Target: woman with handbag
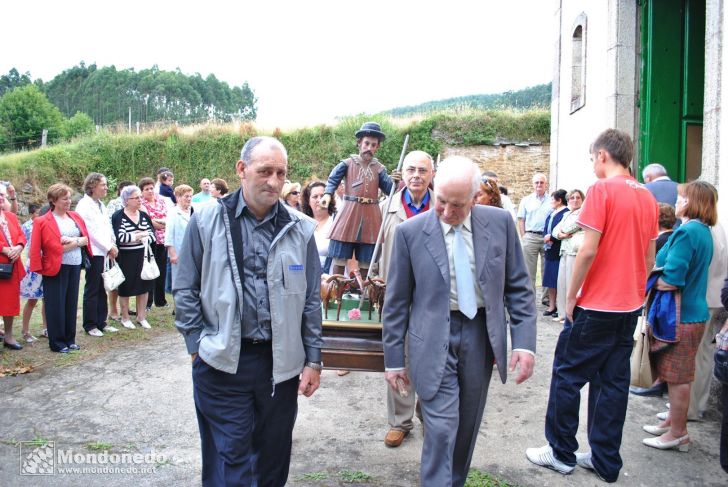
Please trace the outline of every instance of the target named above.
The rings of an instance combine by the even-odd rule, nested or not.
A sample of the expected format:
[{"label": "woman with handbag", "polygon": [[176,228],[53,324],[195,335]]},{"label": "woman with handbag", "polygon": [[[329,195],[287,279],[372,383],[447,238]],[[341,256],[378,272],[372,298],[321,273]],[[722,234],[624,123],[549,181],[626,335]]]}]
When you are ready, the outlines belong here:
[{"label": "woman with handbag", "polygon": [[30,248],[30,271],[37,272],[43,276],[43,289],[50,349],[55,352],[66,353],[81,349],[75,342],[80,273],[83,258],[81,249],[85,249],[91,258],[93,254],[84,220],[77,213],[70,211],[72,189],[65,184],[57,183],[49,187],[47,197],[51,210],[34,220],[33,236]]},{"label": "woman with handbag", "polygon": [[106,178],[103,174],[92,172],[86,178],[84,182],[84,196],[77,204],[76,211],[83,219],[88,229],[94,255],[91,259],[91,266],[85,271],[85,284],[83,296],[83,327],[88,335],[101,338],[105,332],[114,332],[118,331],[115,327],[107,324],[108,304],[102,276],[107,258],[115,259],[118,253],[115,243],[116,239],[102,199],[107,196],[108,186]]},{"label": "woman with handbag", "polygon": [[155,238],[150,243],[160,275],[155,279],[150,288],[150,293],[147,304],[147,310],[151,309],[152,304],[159,308],[168,306],[166,299],[165,288],[167,257],[167,251],[165,245],[166,223],[168,208],[164,197],[155,194],[154,188],[155,182],[152,178],[147,177],[140,179],[138,188],[140,188],[142,197],[140,210],[146,213],[150,218],[153,226]]},{"label": "woman with handbag", "polygon": [[651,350],[655,350],[657,344],[668,347],[651,354],[653,367],[659,379],[668,384],[668,394],[670,402],[670,410],[664,420],[657,425],[644,425],[643,430],[657,437],[642,440],[646,446],[663,450],[674,449],[687,452],[691,443],[686,426],[691,384],[694,380],[695,358],[709,314],[706,298],[709,265],[713,254],[713,243],[710,229],[717,221],[717,192],[713,186],[702,180],[678,186],[678,197],[676,205],[676,216],[682,219],[683,223],[672,235],[656,256],[656,267],[664,269],[655,286],[660,291],[680,291],[678,322],[673,329],[660,330],[661,337],[674,336],[671,340],[659,340],[651,332]]},{"label": "woman with handbag", "polygon": [[146,319],[146,307],[148,294],[152,285],[151,281],[143,280],[141,275],[145,257],[145,249],[154,239],[154,230],[151,218],[145,212],[141,211],[141,192],[139,187],[133,185],[124,187],[120,194],[124,207],[112,216],[112,225],[116,238],[116,243],[119,250],[117,261],[124,275],[125,279],[118,289],[121,305],[121,322],[124,327],[132,329],[136,328],[129,318],[129,297],[136,296],[136,308],[138,324],[144,328],[152,328]]},{"label": "woman with handbag", "polygon": [[0,314],[3,318],[4,326],[4,336],[3,347],[13,350],[19,350],[23,348],[13,337],[13,325],[14,317],[20,314],[20,283],[25,274],[25,270],[20,257],[23,249],[26,244],[26,239],[16,216],[11,212],[4,210],[7,199],[7,187],[0,184],[0,294],[4,298],[0,300]]}]

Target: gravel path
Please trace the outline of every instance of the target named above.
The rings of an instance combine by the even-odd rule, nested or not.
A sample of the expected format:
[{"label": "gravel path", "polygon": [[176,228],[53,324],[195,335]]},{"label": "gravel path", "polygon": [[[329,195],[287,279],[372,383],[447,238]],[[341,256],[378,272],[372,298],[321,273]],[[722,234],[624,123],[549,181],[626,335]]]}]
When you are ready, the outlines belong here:
[{"label": "gravel path", "polygon": [[[137,344],[135,348],[117,349],[79,365],[57,368],[45,373],[0,379],[0,425],[0,486],[36,486],[199,485],[200,466],[199,441],[191,391],[190,364],[180,337],[174,332],[151,343]],[[393,486],[417,486],[422,434],[420,423],[399,449],[389,449],[382,445],[386,427],[385,387],[381,373],[353,373],[339,378],[334,371],[324,371],[322,388],[312,398],[299,400],[299,415],[294,434],[294,447],[289,485],[302,486],[369,485]],[[578,468],[568,477],[531,465],[524,456],[525,447],[544,445],[543,422],[547,399],[553,349],[560,326],[544,320],[540,324],[536,375],[523,385],[492,383],[472,466],[514,484],[540,486],[576,486],[601,484],[593,474]],[[663,410],[666,399],[631,397],[621,450],[625,463],[619,483],[628,486],[724,485],[727,478],[719,466],[718,447],[719,423],[715,416],[706,422],[688,424],[694,444],[689,453],[661,452],[642,446],[642,424],[655,422],[654,414]],[[61,473],[57,461],[55,475],[20,475],[22,447],[23,457],[36,446],[21,442],[39,439],[52,441],[66,460],[106,449],[128,463],[104,464],[77,463],[66,467],[97,469],[87,473]],[[361,473],[371,476],[369,482],[344,483],[346,472],[355,477]],[[583,400],[579,441],[585,446],[586,404]],[[108,466],[124,469],[124,473],[103,473]],[[156,471],[145,473],[139,472],[152,466]],[[135,453],[140,463],[129,463]],[[42,451],[29,455],[34,461]],[[26,469],[38,464],[26,462]]]}]

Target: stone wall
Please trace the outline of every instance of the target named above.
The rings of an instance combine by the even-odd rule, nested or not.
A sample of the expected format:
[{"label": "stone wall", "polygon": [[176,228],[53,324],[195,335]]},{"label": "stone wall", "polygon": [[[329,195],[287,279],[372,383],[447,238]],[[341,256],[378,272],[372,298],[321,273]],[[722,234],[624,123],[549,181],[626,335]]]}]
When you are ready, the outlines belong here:
[{"label": "stone wall", "polygon": [[465,156],[475,161],[483,171],[490,170],[498,174],[501,184],[508,188],[510,198],[517,206],[522,197],[532,192],[532,177],[534,173],[539,172],[546,174],[548,180],[549,174],[550,146],[546,144],[524,146],[506,145],[456,146],[447,146],[443,149],[442,158],[455,155]]}]

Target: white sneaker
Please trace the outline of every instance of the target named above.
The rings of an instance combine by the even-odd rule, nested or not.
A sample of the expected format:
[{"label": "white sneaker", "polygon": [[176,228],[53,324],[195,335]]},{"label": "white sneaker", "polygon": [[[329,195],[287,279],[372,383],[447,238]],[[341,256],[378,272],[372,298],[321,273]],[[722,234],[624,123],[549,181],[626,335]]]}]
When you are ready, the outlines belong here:
[{"label": "white sneaker", "polygon": [[146,319],[139,321],[138,323],[142,328],[149,329],[151,328],[151,326]]},{"label": "white sneaker", "polygon": [[131,329],[135,329],[137,327],[129,320],[122,320],[121,323],[125,328]]},{"label": "white sneaker", "polygon": [[570,466],[556,459],[551,446],[549,444],[539,448],[528,448],[526,451],[526,455],[528,460],[537,465],[552,469],[564,475],[572,473],[575,468],[574,466]]},{"label": "white sneaker", "polygon": [[576,460],[577,465],[585,469],[594,470],[594,467],[592,461],[592,456],[591,452],[579,453],[581,452],[575,452]]},{"label": "white sneaker", "polygon": [[88,335],[96,337],[101,337],[103,336],[103,332],[96,328],[95,328],[88,331]]},{"label": "white sneaker", "polygon": [[118,330],[116,327],[109,325],[108,325],[104,328],[104,332],[105,331],[113,333],[118,332]]}]

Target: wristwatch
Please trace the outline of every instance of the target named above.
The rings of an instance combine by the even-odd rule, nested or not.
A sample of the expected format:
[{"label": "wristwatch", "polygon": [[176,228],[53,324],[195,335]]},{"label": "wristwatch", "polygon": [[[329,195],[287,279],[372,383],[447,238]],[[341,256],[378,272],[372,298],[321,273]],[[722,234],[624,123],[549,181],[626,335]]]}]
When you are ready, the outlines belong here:
[{"label": "wristwatch", "polygon": [[303,367],[308,367],[318,371],[321,372],[323,368],[323,362],[306,362]]}]

